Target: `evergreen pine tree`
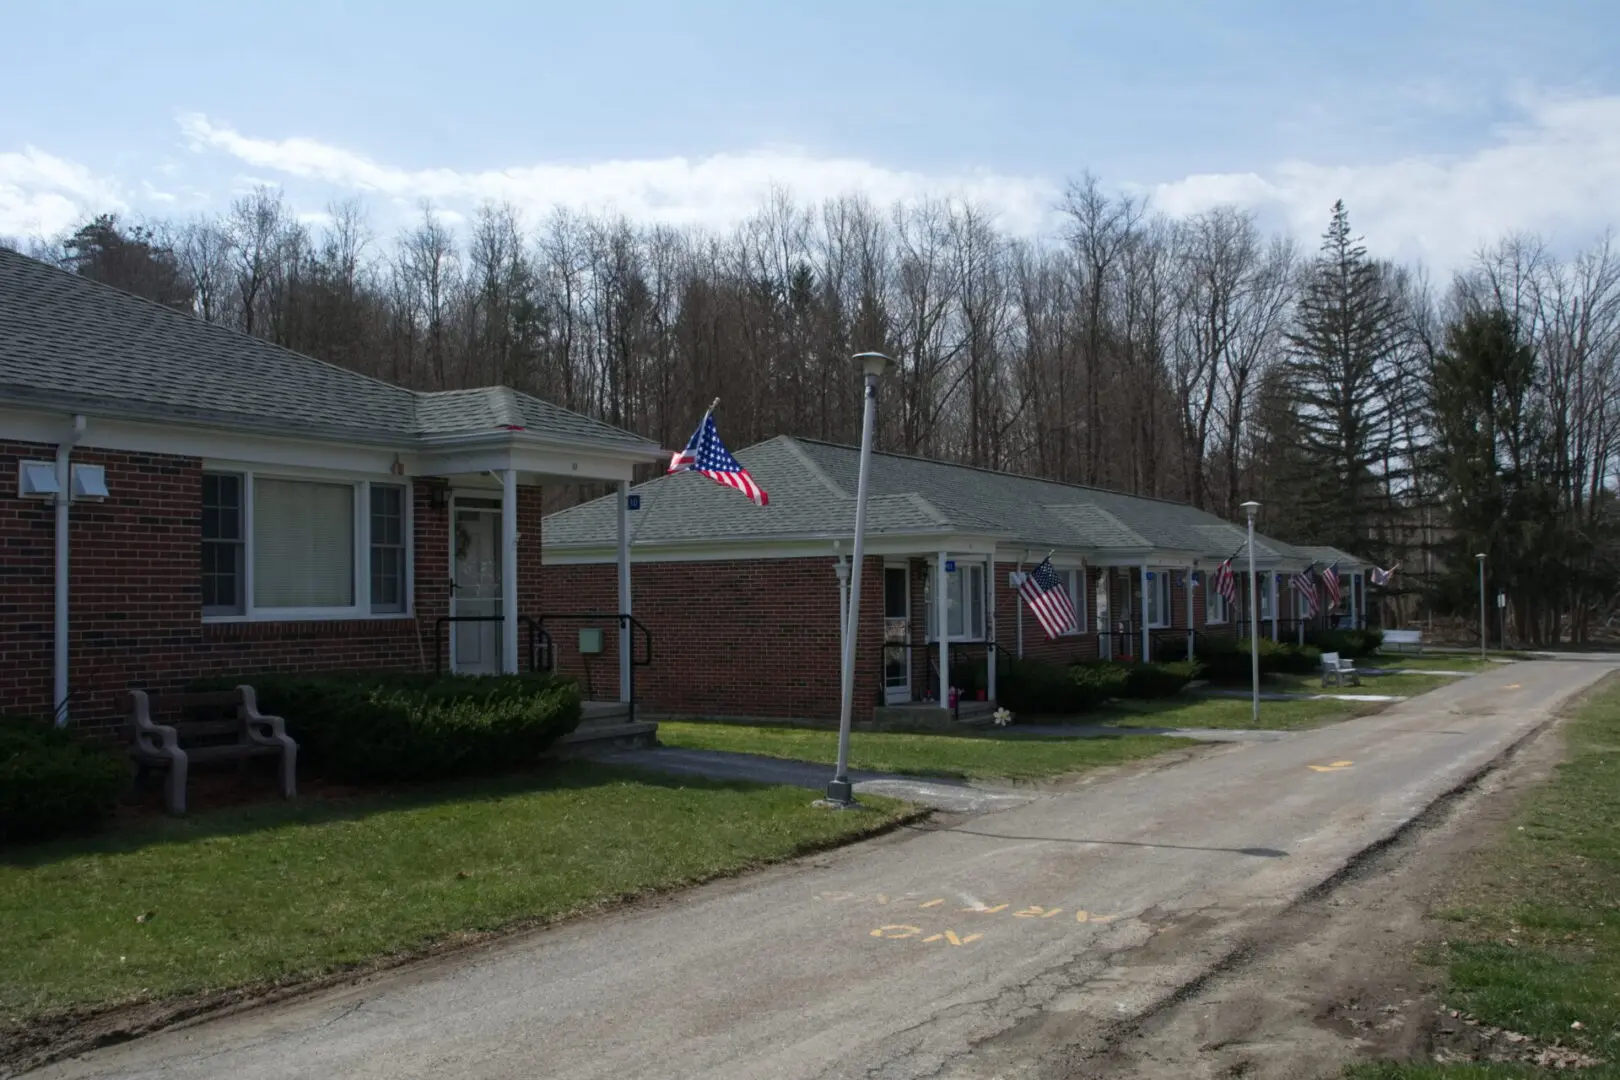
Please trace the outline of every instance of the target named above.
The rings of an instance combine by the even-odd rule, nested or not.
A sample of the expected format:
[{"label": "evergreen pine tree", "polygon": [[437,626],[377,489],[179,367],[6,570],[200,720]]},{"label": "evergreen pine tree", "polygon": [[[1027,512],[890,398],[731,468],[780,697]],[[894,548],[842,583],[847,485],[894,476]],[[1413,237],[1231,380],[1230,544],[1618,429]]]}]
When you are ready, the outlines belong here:
[{"label": "evergreen pine tree", "polygon": [[1302,510],[1311,518],[1305,525],[1318,540],[1356,554],[1374,556],[1371,523],[1384,506],[1383,488],[1394,479],[1386,474],[1392,462],[1394,365],[1403,334],[1403,313],[1382,267],[1370,259],[1359,238],[1352,236],[1343,200],[1335,202],[1330,223],[1302,291],[1294,328],[1289,334],[1301,474],[1288,480],[1297,485]]}]

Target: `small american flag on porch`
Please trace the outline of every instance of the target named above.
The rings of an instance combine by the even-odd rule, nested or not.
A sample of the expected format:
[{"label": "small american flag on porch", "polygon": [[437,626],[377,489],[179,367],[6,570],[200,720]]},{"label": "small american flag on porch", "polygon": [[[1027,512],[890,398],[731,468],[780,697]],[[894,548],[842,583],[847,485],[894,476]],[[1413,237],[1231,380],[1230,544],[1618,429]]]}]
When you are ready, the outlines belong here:
[{"label": "small american flag on porch", "polygon": [[1064,584],[1055,571],[1048,556],[1022,580],[1019,591],[1048,638],[1054,638],[1076,629],[1077,617],[1075,608]]}]

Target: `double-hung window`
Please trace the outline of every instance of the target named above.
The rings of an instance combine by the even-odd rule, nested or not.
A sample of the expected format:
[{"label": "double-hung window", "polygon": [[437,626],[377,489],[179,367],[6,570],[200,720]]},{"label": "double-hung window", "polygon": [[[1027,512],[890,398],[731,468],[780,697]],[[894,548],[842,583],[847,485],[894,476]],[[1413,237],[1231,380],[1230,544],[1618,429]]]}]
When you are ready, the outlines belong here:
[{"label": "double-hung window", "polygon": [[408,488],[398,484],[293,478],[245,472],[205,472],[203,479],[202,557],[203,615],[214,617],[307,618],[360,617],[408,612]]},{"label": "double-hung window", "polygon": [[[946,574],[946,619],[948,640],[980,641],[985,639],[984,564],[957,562],[955,570]],[[928,641],[938,641],[938,615],[935,606],[935,581],[938,568],[930,567],[925,582],[926,632]]]}]

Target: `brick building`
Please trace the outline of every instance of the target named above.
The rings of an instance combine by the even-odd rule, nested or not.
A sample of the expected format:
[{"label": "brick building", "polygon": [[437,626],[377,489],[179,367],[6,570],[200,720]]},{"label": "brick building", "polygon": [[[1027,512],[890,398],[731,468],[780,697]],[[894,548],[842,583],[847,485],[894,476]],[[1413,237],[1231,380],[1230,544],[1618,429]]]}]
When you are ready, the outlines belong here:
[{"label": "brick building", "polygon": [[[994,707],[995,654],[1061,661],[1092,657],[1186,656],[1193,630],[1238,633],[1247,617],[1208,595],[1207,576],[1220,562],[1244,551],[1247,529],[1187,505],[897,455],[875,453],[871,469],[855,686],[856,717],[866,721],[880,708],[939,708],[956,671],[976,670],[987,700],[968,706],[969,713]],[[638,697],[648,709],[669,714],[835,720],[839,712],[840,556],[850,554],[858,463],[856,448],[781,436],[736,454],[771,498],[763,508],[695,473],[667,476],[629,490],[634,510],[612,496],[550,515],[544,521],[541,607],[548,612],[612,608],[619,519],[629,517],[636,617],[654,644],[653,662],[638,670]],[[1256,535],[1255,560],[1262,631],[1280,638],[1298,633],[1299,615],[1286,576],[1307,567],[1335,565],[1344,583],[1340,621],[1355,621],[1364,606],[1363,563],[1333,549],[1296,547]],[[1071,633],[1049,640],[1018,597],[1015,581],[1049,554],[1074,603],[1079,621]],[[586,654],[554,623],[558,665],[591,681],[591,669],[614,670],[614,646]],[[1246,552],[1233,565],[1246,570]]]},{"label": "brick building", "polygon": [[629,482],[635,465],[662,459],[665,451],[635,436],[504,387],[422,394],[340,369],[0,249],[0,654],[0,710],[103,725],[118,715],[120,692],[132,687],[168,689],[197,676],[259,671],[380,668],[510,672],[526,662],[529,619],[540,615],[540,484],[555,479]]}]

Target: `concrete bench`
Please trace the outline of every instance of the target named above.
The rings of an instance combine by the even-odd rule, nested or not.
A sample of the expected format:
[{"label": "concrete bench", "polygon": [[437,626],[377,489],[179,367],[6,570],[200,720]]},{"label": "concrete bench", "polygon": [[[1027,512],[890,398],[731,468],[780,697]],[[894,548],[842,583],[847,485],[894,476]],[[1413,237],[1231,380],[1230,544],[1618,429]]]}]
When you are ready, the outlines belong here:
[{"label": "concrete bench", "polygon": [[1393,629],[1383,631],[1382,640],[1383,646],[1399,648],[1402,652],[1409,648],[1413,651],[1422,654],[1422,630],[1410,629]]},{"label": "concrete bench", "polygon": [[1360,685],[1360,677],[1354,666],[1353,661],[1343,658],[1336,652],[1324,652],[1321,657],[1322,671],[1321,677],[1324,688],[1330,685],[1341,687],[1348,685]]},{"label": "concrete bench", "polygon": [[131,754],[139,779],[150,769],[167,769],[166,806],[171,814],[184,814],[186,806],[186,784],[190,764],[223,760],[244,760],[259,756],[280,756],[280,793],[286,798],[294,797],[297,743],[286,734],[283,718],[259,713],[254,688],[243,684],[230,691],[174,694],[180,718],[169,724],[154,723],[149,696],[142,690],[130,690]]}]

